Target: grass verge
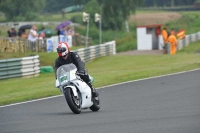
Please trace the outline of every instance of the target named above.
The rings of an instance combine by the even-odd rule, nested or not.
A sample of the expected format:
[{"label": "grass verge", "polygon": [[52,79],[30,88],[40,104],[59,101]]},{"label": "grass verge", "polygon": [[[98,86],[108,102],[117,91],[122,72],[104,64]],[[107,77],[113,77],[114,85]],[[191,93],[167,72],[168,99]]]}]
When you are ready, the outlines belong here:
[{"label": "grass verge", "polygon": [[[133,80],[155,76],[166,74],[195,69],[200,67],[200,54],[196,53],[200,48],[200,42],[196,42],[191,44],[187,47],[180,51],[175,55],[117,55],[99,58],[92,61],[86,64],[86,68],[88,69],[90,75],[94,77],[95,80],[94,85],[95,87],[99,87],[127,81]],[[55,85],[55,77],[53,72],[49,74],[40,74],[40,76],[32,78],[18,78],[3,80],[0,81],[1,86],[0,89],[0,105],[4,105],[19,102],[40,98],[57,95],[62,93],[58,89],[54,87]],[[41,64],[52,64],[57,56],[55,53],[39,53],[40,57]]]}]

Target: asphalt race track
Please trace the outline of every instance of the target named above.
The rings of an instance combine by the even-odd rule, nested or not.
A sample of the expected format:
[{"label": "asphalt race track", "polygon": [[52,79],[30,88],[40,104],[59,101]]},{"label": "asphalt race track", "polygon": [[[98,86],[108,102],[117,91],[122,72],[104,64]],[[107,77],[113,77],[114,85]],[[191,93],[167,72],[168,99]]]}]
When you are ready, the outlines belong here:
[{"label": "asphalt race track", "polygon": [[200,133],[200,70],[197,70],[189,72],[148,79],[102,88],[98,90],[100,94],[101,102],[101,108],[99,112],[93,112],[89,110],[83,110],[81,114],[77,115],[73,114],[69,108],[63,96],[53,98],[44,100],[5,107],[0,107],[0,133],[80,133],[147,133]]}]

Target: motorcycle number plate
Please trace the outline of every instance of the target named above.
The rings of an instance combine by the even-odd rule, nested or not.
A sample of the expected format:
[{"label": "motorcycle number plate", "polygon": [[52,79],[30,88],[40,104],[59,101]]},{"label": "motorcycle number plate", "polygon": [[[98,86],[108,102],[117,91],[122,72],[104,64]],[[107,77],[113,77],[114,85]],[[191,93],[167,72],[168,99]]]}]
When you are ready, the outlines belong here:
[{"label": "motorcycle number plate", "polygon": [[65,74],[65,76],[60,77],[60,83],[63,84],[63,83],[68,82],[68,78]]}]

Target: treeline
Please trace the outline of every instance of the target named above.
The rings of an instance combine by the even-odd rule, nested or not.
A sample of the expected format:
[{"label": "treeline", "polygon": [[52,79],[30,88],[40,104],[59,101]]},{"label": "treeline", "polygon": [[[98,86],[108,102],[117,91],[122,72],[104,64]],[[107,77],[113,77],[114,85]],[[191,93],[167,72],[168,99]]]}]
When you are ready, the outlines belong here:
[{"label": "treeline", "polygon": [[46,4],[43,10],[43,12],[48,13],[52,13],[61,12],[62,9],[67,7],[75,5],[75,2],[72,0],[46,0]]},{"label": "treeline", "polygon": [[152,6],[156,7],[171,6],[183,6],[194,5],[195,2],[199,0],[144,0],[143,4],[141,5],[144,7],[154,7]]},{"label": "treeline", "polygon": [[[65,8],[72,6],[80,5],[84,5],[91,1],[92,0],[46,0],[46,5],[43,10],[43,12],[48,13],[52,13],[61,12],[62,9]],[[103,0],[96,0],[100,6],[103,2]],[[120,3],[119,1],[118,3]]]},{"label": "treeline", "polygon": [[[43,12],[47,12],[52,13],[61,12],[62,9],[70,6],[79,5],[81,4],[84,5],[90,1],[91,0],[46,0],[46,4],[43,10]],[[143,7],[162,7],[166,6],[168,7],[175,6],[183,6],[194,5],[195,2],[199,2],[200,0],[142,0],[139,2],[143,3],[140,5]],[[101,5],[106,1],[104,0],[97,0],[100,6]],[[118,3],[120,5],[121,2],[122,4],[124,0],[115,0],[115,3]],[[111,0],[111,4],[112,2],[112,0]]]},{"label": "treeline", "polygon": [[[83,12],[87,12],[93,20],[94,18],[95,13],[101,14],[102,20],[102,28],[107,30],[108,29],[116,30],[115,29],[121,30],[124,26],[124,23],[133,12],[134,14],[136,7],[137,7],[141,4],[143,0],[0,0],[0,12],[3,12],[5,15],[6,21],[37,21],[39,18],[41,13],[61,13],[62,9],[70,6],[77,5],[83,5]],[[82,16],[77,16],[77,18],[82,19]],[[92,21],[90,21],[90,26],[92,23]],[[97,22],[96,25],[98,26]]]}]

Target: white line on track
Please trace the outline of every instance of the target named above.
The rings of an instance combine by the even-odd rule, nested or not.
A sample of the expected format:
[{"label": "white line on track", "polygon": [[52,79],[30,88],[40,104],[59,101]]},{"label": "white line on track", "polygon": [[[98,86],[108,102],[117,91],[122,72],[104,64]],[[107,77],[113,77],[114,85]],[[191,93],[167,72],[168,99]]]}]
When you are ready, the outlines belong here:
[{"label": "white line on track", "polygon": [[[140,81],[144,80],[157,78],[162,77],[173,75],[180,74],[184,73],[189,72],[200,70],[200,69],[193,69],[195,70],[184,71],[175,73],[169,74],[159,76],[149,77],[151,78],[146,78],[135,80],[124,82],[110,85],[97,88],[98,89],[106,88],[109,87],[119,85],[133,82]],[[18,103],[10,104],[2,106],[0,106],[0,108],[2,108],[16,105],[20,105],[21,104],[34,102],[43,100],[59,97],[63,95],[56,95],[58,96],[53,96],[39,99],[27,101]]]}]

